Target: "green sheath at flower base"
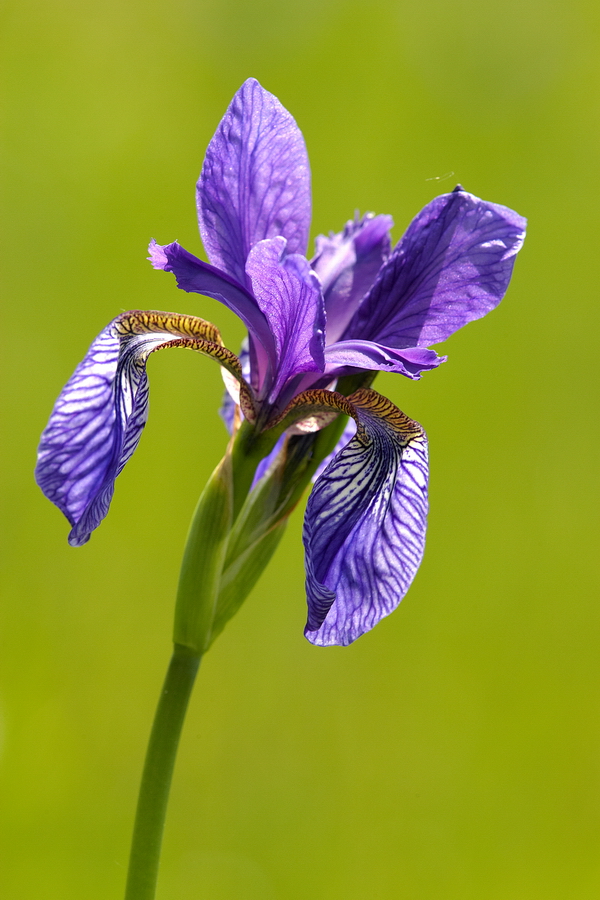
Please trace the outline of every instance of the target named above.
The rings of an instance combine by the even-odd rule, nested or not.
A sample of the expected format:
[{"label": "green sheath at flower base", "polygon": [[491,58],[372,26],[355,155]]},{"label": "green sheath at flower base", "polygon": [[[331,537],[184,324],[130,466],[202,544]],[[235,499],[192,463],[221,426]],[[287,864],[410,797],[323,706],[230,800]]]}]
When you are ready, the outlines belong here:
[{"label": "green sheath at flower base", "polygon": [[233,558],[232,563],[224,568],[211,636],[213,641],[221,632],[229,620],[233,617],[252,590],[271,559],[284,533],[288,520],[288,516],[261,532],[253,543],[248,546],[243,552]]},{"label": "green sheath at flower base", "polygon": [[226,454],[213,473],[199,499],[189,532],[178,585],[173,638],[175,644],[186,646],[202,655],[210,643],[215,609],[233,514],[233,483],[230,454]]},{"label": "green sheath at flower base", "polygon": [[[238,602],[232,604],[232,613],[224,617],[219,599],[222,575],[227,557],[232,527],[248,496],[256,468],[261,458],[271,450],[277,439],[277,433],[257,435],[250,423],[244,422],[228,446],[226,454],[211,476],[199,499],[188,535],[178,587],[173,638],[175,644],[186,646],[202,655],[249,592],[269,560],[276,546],[276,541],[262,563],[256,558],[244,560],[244,570],[252,580],[246,585],[240,584],[236,592],[242,594]],[[230,607],[230,590],[226,605]],[[215,632],[215,623],[218,618],[219,626]],[[257,537],[264,537],[265,528]]]}]

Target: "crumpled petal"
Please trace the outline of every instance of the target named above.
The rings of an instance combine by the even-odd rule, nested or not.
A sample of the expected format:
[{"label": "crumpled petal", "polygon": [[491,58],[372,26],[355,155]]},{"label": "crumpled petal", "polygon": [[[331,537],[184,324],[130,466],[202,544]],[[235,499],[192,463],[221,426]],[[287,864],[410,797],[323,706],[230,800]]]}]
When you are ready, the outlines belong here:
[{"label": "crumpled petal", "polygon": [[41,439],[36,470],[36,480],[45,495],[60,508],[72,526],[68,542],[73,546],[83,545],[106,515],[113,495],[115,480],[136,448],[147,418],[148,402],[147,358],[153,351],[167,347],[188,347],[215,358],[238,378],[242,378],[240,364],[235,355],[222,346],[218,329],[199,318],[169,313],[132,311],[118,316],[98,336],[60,395]]},{"label": "crumpled petal", "polygon": [[305,634],[310,642],[320,645],[348,645],[396,608],[413,580],[424,552],[427,509],[428,461],[426,436],[421,426],[409,419],[385,398],[371,390],[361,389],[347,399],[355,410],[358,423],[357,433],[331,463],[316,482],[307,504],[303,537],[306,555],[308,618]]},{"label": "crumpled petal", "polygon": [[354,315],[359,303],[373,284],[382,265],[389,256],[391,244],[389,232],[393,225],[393,217],[386,215],[375,216],[369,213],[364,216],[347,222],[343,232],[328,236],[319,235],[316,240],[316,255],[310,263],[322,283],[327,319],[327,342],[332,343],[339,339]]},{"label": "crumpled petal", "polygon": [[166,245],[160,245],[153,241],[149,245],[149,259],[154,267],[175,274],[178,287],[187,292],[193,292],[212,297],[222,303],[242,320],[255,340],[254,349],[260,376],[264,377],[270,365],[274,366],[276,362],[275,347],[269,325],[256,300],[247,289],[224,273],[194,256],[176,242]]},{"label": "crumpled petal", "polygon": [[499,303],[508,287],[516,255],[524,240],[526,220],[506,207],[483,201],[459,188],[455,192],[437,197],[418,214],[382,269],[376,282],[360,306],[343,337],[365,339],[395,347],[425,347],[443,340],[467,323],[483,316]]},{"label": "crumpled petal", "polygon": [[197,189],[197,201],[200,230],[205,249],[212,264],[222,269],[241,283],[245,284],[245,263],[251,247],[261,240],[279,235],[287,239],[287,252],[305,254],[311,215],[310,172],[304,139],[294,119],[275,96],[266,91],[255,79],[250,78],[238,90],[208,147]]},{"label": "crumpled petal", "polygon": [[369,341],[361,340],[344,340],[325,348],[326,374],[338,377],[348,374],[357,369],[386,371],[399,373],[414,380],[420,379],[420,373],[435,368],[445,361],[447,357],[440,357],[432,350],[418,347],[406,348],[400,350]]},{"label": "crumpled petal", "polygon": [[298,254],[285,255],[286,243],[284,238],[278,237],[257,243],[249,253],[246,269],[257,302],[268,323],[275,342],[277,358],[273,383],[265,386],[270,392],[270,400],[275,399],[289,378],[307,372],[322,372],[324,368],[325,316],[324,305],[320,284],[305,258]]}]

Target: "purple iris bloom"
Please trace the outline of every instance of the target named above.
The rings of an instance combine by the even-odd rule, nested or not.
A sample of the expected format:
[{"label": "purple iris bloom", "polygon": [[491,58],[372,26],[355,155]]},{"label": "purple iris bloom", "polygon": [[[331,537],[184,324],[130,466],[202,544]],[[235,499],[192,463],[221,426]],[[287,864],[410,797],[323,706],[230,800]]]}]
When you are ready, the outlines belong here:
[{"label": "purple iris bloom", "polygon": [[118,316],[96,339],[59,398],[41,441],[36,477],[44,492],[71,522],[70,544],[83,545],[108,511],[116,478],[136,447],[147,416],[148,396],[146,361],[150,353],[164,347],[190,347],[220,362],[231,398],[224,414],[233,430],[243,417],[260,434],[283,422],[287,428],[261,472],[291,433],[320,429],[341,413],[349,416],[352,427],[321,468],[308,501],[304,529],[308,607],[307,638],[315,644],[349,644],[397,607],[416,573],[423,554],[427,511],[427,442],[423,428],[365,385],[346,397],[334,389],[345,375],[363,376],[367,385],[377,371],[393,371],[413,379],[444,361],[429,347],[493,309],[505,294],[525,229],[525,220],[506,207],[482,201],[460,187],[431,201],[416,217],[393,251],[390,240],[391,218],[386,215],[355,217],[341,233],[317,238],[315,257],[306,259],[311,210],[309,165],[303,137],[290,113],[252,78],[237,91],[208,148],[196,192],[200,231],[210,265],[174,243],[149,247],[153,266],[175,274],[180,289],[216,298],[239,316],[248,328],[248,342],[239,358],[223,347],[217,328],[193,316],[135,311]]}]

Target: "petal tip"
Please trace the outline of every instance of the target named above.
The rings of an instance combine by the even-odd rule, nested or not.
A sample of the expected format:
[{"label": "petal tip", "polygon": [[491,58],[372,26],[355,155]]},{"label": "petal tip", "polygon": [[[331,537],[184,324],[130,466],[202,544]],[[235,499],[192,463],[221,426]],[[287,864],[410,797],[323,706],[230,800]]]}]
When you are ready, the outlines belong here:
[{"label": "petal tip", "polygon": [[150,243],[148,249],[149,255],[147,258],[155,269],[166,270],[168,265],[168,258],[164,246],[160,245],[153,239]]},{"label": "petal tip", "polygon": [[348,647],[360,637],[367,633],[368,629],[364,630],[360,630],[356,633],[350,629],[340,631],[335,628],[329,628],[324,625],[316,629],[310,629],[307,624],[304,630],[304,636],[313,646],[324,647]]},{"label": "petal tip", "polygon": [[68,536],[68,544],[72,547],[78,548],[84,545],[89,542],[92,533],[86,533],[82,535],[77,532],[77,528],[75,526],[71,531]]}]

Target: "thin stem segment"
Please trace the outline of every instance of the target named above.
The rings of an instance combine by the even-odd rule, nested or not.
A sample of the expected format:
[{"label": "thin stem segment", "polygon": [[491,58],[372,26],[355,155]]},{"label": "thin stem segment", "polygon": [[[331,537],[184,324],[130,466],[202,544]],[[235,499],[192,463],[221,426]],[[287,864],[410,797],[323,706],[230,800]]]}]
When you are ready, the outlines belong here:
[{"label": "thin stem segment", "polygon": [[125,900],[154,900],[158,873],[165,817],[174,765],[181,732],[188,704],[200,662],[201,656],[188,648],[175,644],[156,712],[147,752],[140,790],[134,828]]}]

